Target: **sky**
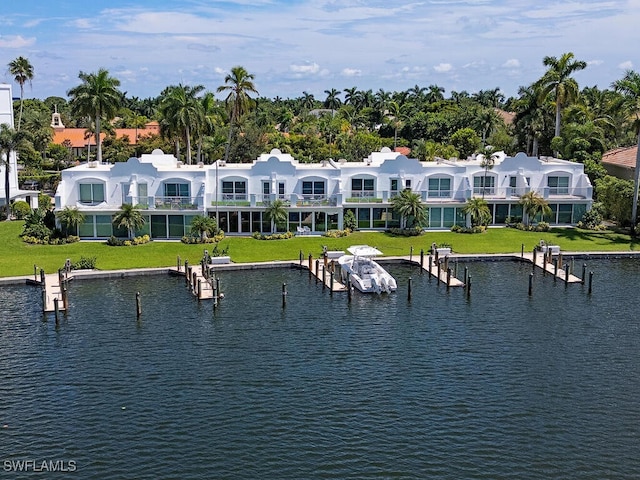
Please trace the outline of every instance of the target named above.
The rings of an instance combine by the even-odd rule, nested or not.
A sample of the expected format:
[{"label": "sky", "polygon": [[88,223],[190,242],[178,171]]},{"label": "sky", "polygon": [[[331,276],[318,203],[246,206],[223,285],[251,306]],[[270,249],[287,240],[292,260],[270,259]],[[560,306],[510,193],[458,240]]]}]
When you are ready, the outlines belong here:
[{"label": "sky", "polygon": [[[517,96],[519,86],[529,86],[544,74],[543,58],[572,52],[577,60],[587,61],[587,68],[573,75],[581,87],[596,86],[607,89],[628,70],[640,70],[640,0],[406,0],[239,0],[217,1],[193,0],[0,0],[0,82],[13,83],[6,65],[20,55],[30,59],[35,73],[31,86],[25,85],[25,98],[67,97],[67,91],[80,83],[78,72],[94,72],[103,67],[121,82],[120,89],[130,97],[155,97],[170,84],[202,85],[214,93],[233,66],[242,66],[252,75],[260,97],[298,98],[307,92],[319,100],[327,98],[326,89],[345,89],[399,91],[432,85],[444,88],[446,98],[454,91],[472,93],[499,88],[506,97]],[[19,95],[19,87],[14,83],[14,97]]]}]

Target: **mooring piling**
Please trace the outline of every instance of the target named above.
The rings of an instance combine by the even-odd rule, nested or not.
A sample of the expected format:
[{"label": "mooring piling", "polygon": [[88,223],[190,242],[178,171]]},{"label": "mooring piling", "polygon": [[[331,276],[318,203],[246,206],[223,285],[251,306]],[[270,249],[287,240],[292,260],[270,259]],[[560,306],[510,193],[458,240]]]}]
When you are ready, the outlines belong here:
[{"label": "mooring piling", "polygon": [[136,292],[136,311],[138,320],[140,318],[142,313],[141,302],[141,296],[140,292]]},{"label": "mooring piling", "polygon": [[408,280],[408,299],[410,302],[412,295],[412,277],[409,277]]},{"label": "mooring piling", "polygon": [[283,282],[282,287],[282,305],[283,309],[286,305],[287,289],[287,284]]},{"label": "mooring piling", "polygon": [[529,275],[529,276],[528,295],[531,296],[532,294],[532,289],[534,274],[532,271]]}]

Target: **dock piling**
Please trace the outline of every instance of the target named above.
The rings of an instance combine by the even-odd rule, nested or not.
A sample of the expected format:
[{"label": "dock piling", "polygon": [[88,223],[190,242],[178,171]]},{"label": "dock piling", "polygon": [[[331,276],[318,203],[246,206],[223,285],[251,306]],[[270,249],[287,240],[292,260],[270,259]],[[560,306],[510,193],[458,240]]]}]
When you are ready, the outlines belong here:
[{"label": "dock piling", "polygon": [[589,274],[588,292],[590,295],[592,292],[592,287],[593,271],[590,271]]},{"label": "dock piling", "polygon": [[412,277],[409,277],[408,282],[408,299],[410,302],[412,295]]},{"label": "dock piling", "polygon": [[532,294],[532,289],[534,274],[532,271],[529,275],[528,294],[530,297]]},{"label": "dock piling", "polygon": [[141,304],[141,296],[140,292],[136,292],[136,309],[137,317],[139,320],[142,313]]},{"label": "dock piling", "polygon": [[286,305],[287,290],[286,288],[287,284],[283,282],[282,287],[282,307],[284,308]]}]

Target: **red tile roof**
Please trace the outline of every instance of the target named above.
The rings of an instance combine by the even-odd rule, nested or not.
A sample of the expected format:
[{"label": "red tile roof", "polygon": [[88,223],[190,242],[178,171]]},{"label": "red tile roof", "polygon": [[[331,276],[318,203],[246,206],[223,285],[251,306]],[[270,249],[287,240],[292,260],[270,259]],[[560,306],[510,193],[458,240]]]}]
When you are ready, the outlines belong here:
[{"label": "red tile roof", "polygon": [[605,153],[602,158],[602,163],[610,164],[629,169],[634,169],[636,164],[637,146],[628,147],[618,148]]},{"label": "red tile roof", "polygon": [[407,156],[411,153],[411,149],[409,147],[405,147],[401,146],[400,147],[396,147],[395,146],[394,151],[401,154],[405,156]]},{"label": "red tile roof", "polygon": [[[95,146],[95,135],[89,133],[89,138],[85,138],[87,135],[87,130],[84,128],[65,128],[63,129],[54,129],[54,134],[52,142],[56,144],[62,144],[68,139],[71,143],[71,147],[78,148],[82,148],[86,147],[88,143]],[[130,144],[135,145],[140,138],[154,134],[159,134],[160,131],[158,122],[149,122],[142,128],[115,129],[116,138],[121,138],[127,135]],[[101,139],[104,140],[105,134],[101,132]]]}]

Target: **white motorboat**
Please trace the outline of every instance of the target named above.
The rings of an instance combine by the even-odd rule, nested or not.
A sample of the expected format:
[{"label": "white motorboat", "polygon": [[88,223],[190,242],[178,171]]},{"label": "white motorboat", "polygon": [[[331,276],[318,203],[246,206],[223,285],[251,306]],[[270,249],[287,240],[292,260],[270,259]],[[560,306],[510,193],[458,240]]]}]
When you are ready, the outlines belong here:
[{"label": "white motorboat", "polygon": [[397,284],[395,278],[377,263],[372,258],[382,254],[378,249],[365,245],[350,246],[347,250],[351,255],[344,255],[339,258],[338,262],[341,267],[342,280],[346,283],[348,278],[352,285],[362,292],[367,293],[380,293],[384,292],[388,293],[397,290]]}]

